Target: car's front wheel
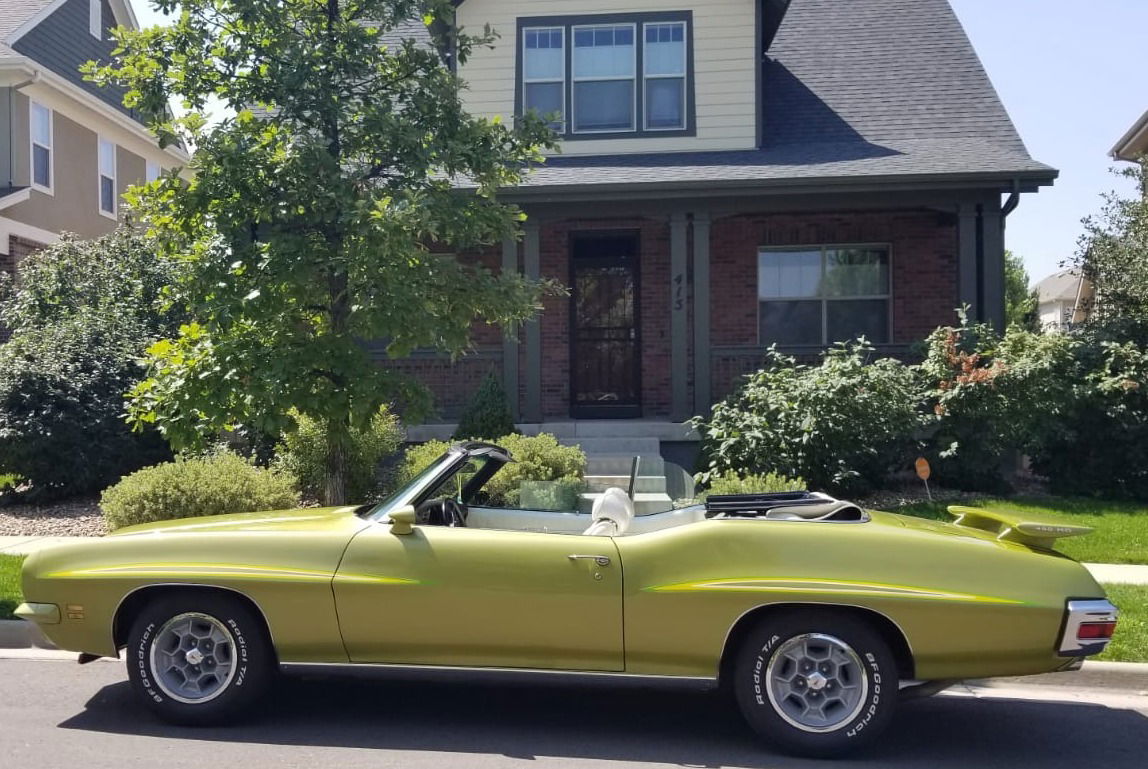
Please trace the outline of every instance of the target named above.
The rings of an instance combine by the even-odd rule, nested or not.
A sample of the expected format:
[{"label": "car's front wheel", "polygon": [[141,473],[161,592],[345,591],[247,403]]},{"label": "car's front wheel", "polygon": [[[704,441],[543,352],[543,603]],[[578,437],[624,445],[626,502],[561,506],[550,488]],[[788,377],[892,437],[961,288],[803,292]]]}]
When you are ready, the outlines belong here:
[{"label": "car's front wheel", "polygon": [[276,666],[274,651],[262,620],[243,601],[229,595],[216,593],[180,592],[161,597],[145,606],[133,624],[128,636],[127,663],[131,685],[153,712],[169,722],[187,725],[205,725],[226,723],[246,714],[250,706],[270,685]]},{"label": "car's front wheel", "polygon": [[887,644],[868,624],[849,614],[823,610],[794,611],[766,620],[749,633],[741,647],[734,668],[733,688],[741,710],[752,729],[786,752],[809,757],[833,757],[843,755],[869,743],[887,726],[896,703],[898,687],[897,664]]}]

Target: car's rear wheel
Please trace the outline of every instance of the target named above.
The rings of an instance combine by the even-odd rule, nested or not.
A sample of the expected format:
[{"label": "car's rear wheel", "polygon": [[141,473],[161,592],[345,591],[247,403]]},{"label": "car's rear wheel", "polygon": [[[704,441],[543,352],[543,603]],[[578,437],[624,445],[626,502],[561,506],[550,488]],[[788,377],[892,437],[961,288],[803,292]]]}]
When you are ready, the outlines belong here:
[{"label": "car's rear wheel", "polygon": [[269,688],[276,666],[274,651],[262,621],[241,599],[219,593],[180,592],[161,597],[145,606],[133,624],[128,637],[127,662],[131,685],[151,710],[165,720],[186,725],[204,725],[226,723],[246,714],[249,707]]},{"label": "car's rear wheel", "polygon": [[835,757],[851,752],[872,741],[888,724],[896,704],[898,685],[896,659],[878,632],[856,616],[820,609],[788,612],[765,620],[748,634],[738,652],[733,672],[733,687],[741,711],[753,730],[787,753],[813,757]]}]

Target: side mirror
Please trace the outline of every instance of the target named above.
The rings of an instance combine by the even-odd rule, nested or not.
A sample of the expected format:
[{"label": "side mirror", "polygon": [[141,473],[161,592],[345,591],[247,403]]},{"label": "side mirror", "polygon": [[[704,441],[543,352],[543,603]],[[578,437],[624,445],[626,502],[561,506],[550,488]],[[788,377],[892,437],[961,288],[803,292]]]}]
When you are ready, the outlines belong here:
[{"label": "side mirror", "polygon": [[388,514],[391,524],[391,533],[397,535],[407,535],[412,533],[414,525],[416,521],[416,512],[413,506],[408,505],[397,509]]}]

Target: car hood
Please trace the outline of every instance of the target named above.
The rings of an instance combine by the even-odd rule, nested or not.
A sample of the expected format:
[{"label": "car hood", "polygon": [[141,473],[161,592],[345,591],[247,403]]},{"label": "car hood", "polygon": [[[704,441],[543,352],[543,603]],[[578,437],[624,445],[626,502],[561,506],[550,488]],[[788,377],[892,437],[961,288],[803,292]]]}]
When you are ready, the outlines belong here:
[{"label": "car hood", "polygon": [[220,515],[186,518],[136,525],[122,528],[112,533],[109,537],[123,537],[136,535],[173,534],[207,534],[233,532],[269,532],[322,533],[345,528],[356,519],[357,506],[344,506],[340,507],[314,508]]}]

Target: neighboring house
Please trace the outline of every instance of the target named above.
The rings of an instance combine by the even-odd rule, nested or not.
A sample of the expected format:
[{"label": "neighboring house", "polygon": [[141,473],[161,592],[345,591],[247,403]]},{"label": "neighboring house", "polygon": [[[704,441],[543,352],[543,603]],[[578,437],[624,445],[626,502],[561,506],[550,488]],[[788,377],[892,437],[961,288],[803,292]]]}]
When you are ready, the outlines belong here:
[{"label": "neighboring house", "polygon": [[1036,286],[1038,298],[1038,315],[1042,330],[1050,332],[1062,332],[1087,321],[1096,295],[1091,282],[1084,278],[1080,270],[1068,269],[1052,275],[1040,281]]},{"label": "neighboring house", "polygon": [[15,269],[26,254],[53,242],[65,231],[92,238],[116,228],[121,196],[129,186],[157,176],[164,169],[187,164],[187,156],[180,148],[159,149],[156,141],[134,113],[122,106],[122,90],[111,88],[101,89],[83,80],[78,68],[89,60],[108,60],[115,45],[109,30],[117,26],[137,26],[129,4],[123,0],[0,0],[0,269]]},{"label": "neighboring house", "polygon": [[1148,112],[1145,112],[1139,119],[1126,133],[1113,148],[1110,153],[1113,159],[1134,162],[1138,161],[1148,155]]},{"label": "neighboring house", "polygon": [[[1052,184],[1058,172],[1030,157],[947,0],[456,0],[458,21],[469,30],[490,24],[501,36],[494,48],[476,50],[461,69],[466,107],[475,115],[511,119],[527,108],[555,116],[563,151],[504,195],[528,213],[523,240],[482,256],[488,265],[561,281],[572,289],[569,297],[547,299],[540,320],[526,325],[517,341],[503,340],[498,329],[478,329],[477,353],[457,363],[429,354],[393,364],[429,384],[446,421],[458,414],[485,370],[501,373],[520,421],[564,434],[687,438],[681,423],[729,393],[741,376],[759,367],[768,345],[812,357],[829,344],[864,334],[885,354],[903,354],[938,325],[955,322],[954,308],[967,303],[975,317],[1004,326],[1004,220],[1023,194]],[[644,420],[633,424],[585,422],[599,419]]]}]

